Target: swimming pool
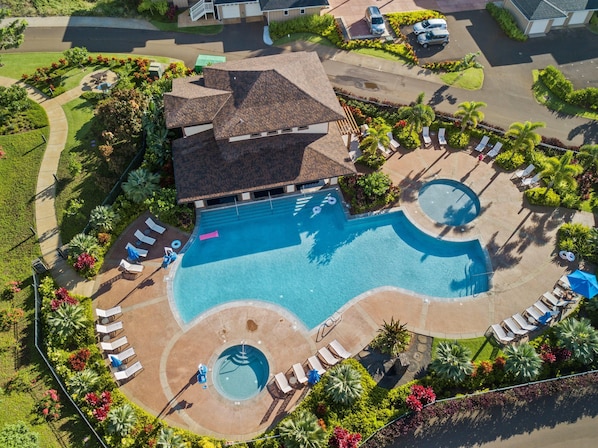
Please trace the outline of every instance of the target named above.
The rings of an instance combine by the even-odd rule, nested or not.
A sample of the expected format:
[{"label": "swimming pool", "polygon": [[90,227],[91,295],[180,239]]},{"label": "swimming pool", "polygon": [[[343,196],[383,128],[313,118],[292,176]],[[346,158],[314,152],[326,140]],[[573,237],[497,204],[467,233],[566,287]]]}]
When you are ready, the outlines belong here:
[{"label": "swimming pool", "polygon": [[476,194],[468,187],[461,182],[449,179],[439,179],[428,182],[420,188],[418,198],[420,206],[426,215],[435,221],[442,224],[453,226],[458,226],[466,224],[474,220],[478,215],[480,211],[480,201]]},{"label": "swimming pool", "polygon": [[[182,322],[187,323],[213,307],[237,300],[259,300],[280,305],[294,314],[309,328],[314,328],[352,299],[369,290],[384,286],[396,287],[424,295],[450,299],[467,296],[487,291],[489,287],[485,252],[477,240],[464,242],[444,241],[421,232],[400,211],[347,220],[339,200],[334,204],[329,203],[330,192],[263,201],[238,208],[239,216],[235,207],[201,212],[198,234],[218,231],[219,237],[203,240],[197,236],[187,249],[173,274],[172,287],[172,300]],[[320,207],[318,214],[314,212],[314,207]]]}]

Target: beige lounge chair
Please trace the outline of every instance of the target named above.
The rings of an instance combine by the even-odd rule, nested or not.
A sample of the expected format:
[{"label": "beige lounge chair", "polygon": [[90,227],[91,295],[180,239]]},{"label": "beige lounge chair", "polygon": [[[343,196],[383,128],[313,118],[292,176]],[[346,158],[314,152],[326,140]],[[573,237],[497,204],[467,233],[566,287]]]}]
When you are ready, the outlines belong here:
[{"label": "beige lounge chair", "polygon": [[483,136],[482,140],[479,143],[475,148],[475,151],[480,152],[484,151],[489,141],[489,136]]},{"label": "beige lounge chair", "polygon": [[530,323],[521,315],[522,314],[517,313],[512,316],[512,317],[515,322],[523,329],[530,331],[534,331],[538,328],[537,326]]},{"label": "beige lounge chair", "polygon": [[293,390],[288,381],[284,373],[280,372],[274,376],[276,384],[281,391],[282,393],[286,394],[292,391]]},{"label": "beige lounge chair", "polygon": [[301,363],[297,363],[292,366],[294,374],[297,380],[300,384],[304,384],[307,383],[308,379],[302,364]]},{"label": "beige lounge chair", "polygon": [[121,259],[121,261],[119,265],[122,269],[129,273],[133,273],[137,274],[142,272],[144,268],[144,266],[140,264],[132,264],[123,259]]},{"label": "beige lounge chair", "polygon": [[498,324],[493,324],[491,327],[496,340],[500,343],[505,344],[512,342],[515,338],[515,335],[509,331],[510,332],[506,332],[504,328]]},{"label": "beige lounge chair", "polygon": [[525,314],[532,318],[535,322],[540,323],[540,318],[542,318],[543,314],[536,307],[532,306],[530,306],[525,310]]},{"label": "beige lounge chair", "polygon": [[148,236],[144,234],[144,233],[137,229],[134,234],[134,235],[137,239],[143,243],[150,245],[153,245],[156,241],[156,239]]},{"label": "beige lounge chair", "polygon": [[338,356],[344,359],[347,359],[351,357],[351,353],[346,350],[340,343],[340,342],[336,339],[329,343],[329,346],[332,352]]},{"label": "beige lounge chair", "polygon": [[103,319],[109,318],[122,313],[121,307],[120,306],[116,306],[105,310],[103,309],[96,308],[96,316],[99,318],[105,318]]},{"label": "beige lounge chair", "polygon": [[553,311],[552,307],[550,308],[543,303],[542,300],[538,300],[532,305],[536,308],[543,314],[550,313]]},{"label": "beige lounge chair", "polygon": [[127,337],[125,336],[124,336],[112,342],[100,342],[100,347],[105,351],[114,351],[128,343]]},{"label": "beige lounge chair", "polygon": [[146,225],[153,231],[159,234],[163,234],[165,232],[166,228],[159,225],[152,220],[151,217],[148,217],[145,222]]},{"label": "beige lounge chair", "polygon": [[445,135],[446,129],[444,128],[440,128],[438,134],[438,141],[440,146],[446,146],[447,144],[446,138]]},{"label": "beige lounge chair", "polygon": [[103,334],[110,334],[115,332],[123,328],[123,323],[119,321],[120,322],[116,322],[106,325],[96,324],[96,329],[98,333]]},{"label": "beige lounge chair", "polygon": [[308,358],[308,363],[310,367],[312,370],[316,370],[320,375],[323,375],[326,371],[326,370],[322,365],[317,357],[318,356],[312,356]]},{"label": "beige lounge chair", "polygon": [[135,246],[129,242],[128,244],[127,242],[126,249],[127,249],[130,247],[136,251],[139,255],[141,257],[147,257],[148,253],[148,250],[139,248]]},{"label": "beige lounge chair", "polygon": [[325,364],[332,366],[338,363],[339,360],[325,347],[323,347],[318,350],[318,354]]},{"label": "beige lounge chair", "polygon": [[115,375],[116,380],[120,381],[128,379],[135,375],[138,371],[142,370],[143,368],[140,362],[138,361],[133,364],[122,371],[118,371],[114,372],[114,377]]},{"label": "beige lounge chair", "polygon": [[514,318],[508,318],[503,321],[507,329],[517,336],[522,336],[526,335],[529,331],[519,326],[513,319]]},{"label": "beige lounge chair", "polygon": [[429,146],[432,142],[429,132],[429,127],[423,127],[422,131],[422,135],[424,142],[424,146]]}]

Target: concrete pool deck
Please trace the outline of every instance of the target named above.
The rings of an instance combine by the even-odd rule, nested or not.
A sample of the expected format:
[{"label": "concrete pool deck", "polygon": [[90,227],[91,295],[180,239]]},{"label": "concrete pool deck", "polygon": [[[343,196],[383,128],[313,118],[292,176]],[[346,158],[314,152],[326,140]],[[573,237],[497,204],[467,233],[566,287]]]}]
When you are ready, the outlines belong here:
[{"label": "concrete pool deck", "polygon": [[[353,354],[360,352],[371,340],[384,320],[398,319],[414,332],[439,337],[463,338],[483,335],[490,325],[530,306],[544,292],[550,289],[561,275],[577,268],[577,263],[565,263],[554,254],[556,231],[563,222],[573,221],[594,225],[594,218],[591,214],[529,206],[523,203],[523,196],[510,174],[502,171],[488,158],[478,164],[477,155],[467,151],[433,148],[398,152],[392,155],[383,168],[402,189],[401,207],[408,217],[426,232],[449,239],[479,239],[488,252],[493,266],[492,288],[489,292],[461,300],[443,301],[419,297],[388,287],[369,292],[315,329],[309,330],[271,307],[264,308],[249,303],[239,304],[208,315],[189,328],[181,328],[171,312],[166,289],[166,279],[171,271],[161,268],[163,249],[176,239],[186,242],[189,236],[170,228],[164,235],[151,234],[159,240],[151,248],[142,274],[133,279],[124,277],[117,264],[126,254],[124,247],[128,241],[135,242],[133,234],[136,228],[145,229],[145,214],[122,235],[106,258],[105,267],[95,283],[94,307],[105,308],[120,305],[124,313],[118,317],[124,327],[115,337],[126,335],[144,369],[122,386],[122,391],[133,401],[169,423],[198,433],[234,440],[247,440],[265,431],[290,411],[307,392],[307,388],[297,388],[284,397],[271,380],[266,390],[251,400],[236,403],[223,399],[212,385],[210,371],[206,390],[196,382],[197,365],[203,363],[212,366],[215,359],[223,350],[242,341],[259,348],[268,356],[271,376],[281,371],[289,374],[293,363],[303,363],[321,347],[336,338]],[[446,178],[462,181],[479,195],[482,211],[479,217],[467,225],[455,228],[437,225],[424,215],[417,202],[417,192],[424,183],[435,178]],[[348,271],[349,275],[367,275]]]}]

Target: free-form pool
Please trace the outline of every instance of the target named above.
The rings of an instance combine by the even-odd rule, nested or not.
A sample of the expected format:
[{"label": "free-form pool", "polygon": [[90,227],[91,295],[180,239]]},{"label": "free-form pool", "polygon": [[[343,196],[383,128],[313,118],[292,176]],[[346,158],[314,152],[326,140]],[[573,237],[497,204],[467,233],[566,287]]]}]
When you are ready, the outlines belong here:
[{"label": "free-form pool", "polygon": [[258,300],[277,304],[292,312],[309,328],[314,328],[355,297],[376,287],[391,286],[430,296],[451,299],[488,291],[489,285],[485,253],[478,241],[457,242],[441,240],[421,232],[400,211],[347,220],[338,197],[329,202],[330,193],[320,193],[312,195],[289,197],[242,206],[230,208],[200,212],[198,233],[202,234],[218,231],[218,237],[202,240],[197,235],[174,272],[172,290],[174,303],[182,322],[187,323],[213,307],[237,300]]},{"label": "free-form pool", "polygon": [[430,218],[439,223],[452,226],[457,226],[467,224],[477,217],[480,211],[480,201],[476,194],[468,187],[462,183],[454,180],[446,179],[438,179],[427,183],[419,190],[419,204],[422,209]]},{"label": "free-form pool", "polygon": [[255,347],[243,344],[230,347],[223,352],[218,358],[214,364],[212,371],[213,382],[219,393],[230,400],[239,401],[250,399],[255,396],[266,386],[269,376],[269,365],[265,355]]}]

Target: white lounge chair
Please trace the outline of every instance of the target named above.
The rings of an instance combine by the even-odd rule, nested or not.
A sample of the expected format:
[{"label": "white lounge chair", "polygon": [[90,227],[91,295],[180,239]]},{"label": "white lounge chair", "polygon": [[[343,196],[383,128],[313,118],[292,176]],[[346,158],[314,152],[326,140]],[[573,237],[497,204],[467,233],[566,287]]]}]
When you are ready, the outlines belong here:
[{"label": "white lounge chair", "polygon": [[332,352],[338,356],[344,359],[347,359],[351,357],[351,353],[346,350],[340,343],[340,342],[336,339],[329,343],[329,346]]},{"label": "white lounge chair", "polygon": [[424,141],[424,145],[427,146],[431,144],[432,142],[432,141],[429,134],[429,127],[423,127],[422,132],[422,136]]},{"label": "white lounge chair", "polygon": [[544,300],[546,304],[553,308],[554,309],[564,305],[568,301],[563,301],[554,296],[554,294],[550,292],[545,292],[540,300]]},{"label": "white lounge chair", "polygon": [[165,232],[166,228],[159,225],[152,220],[151,217],[148,217],[145,222],[148,227],[153,231],[157,233],[162,234]]},{"label": "white lounge chair", "polygon": [[536,308],[543,314],[550,313],[552,313],[553,309],[550,308],[540,300],[538,300],[532,305]]},{"label": "white lounge chair", "polygon": [[148,250],[139,248],[135,246],[129,242],[126,246],[126,249],[132,248],[133,249],[138,253],[140,257],[147,257],[148,253]]},{"label": "white lounge chair", "polygon": [[318,354],[325,364],[332,366],[338,363],[339,360],[325,347],[323,347],[318,350]]},{"label": "white lounge chair", "polygon": [[297,363],[292,366],[294,374],[297,380],[300,384],[304,384],[308,382],[308,377],[307,377],[304,369],[301,363]]},{"label": "white lounge chair", "polygon": [[129,348],[121,352],[112,354],[109,355],[109,358],[115,358],[119,360],[120,362],[124,362],[129,358],[135,355],[135,352],[132,346]]},{"label": "white lounge chair", "polygon": [[119,265],[122,269],[129,273],[133,273],[137,274],[142,272],[144,268],[144,266],[140,264],[132,264],[123,259],[121,259],[121,261]]},{"label": "white lounge chair", "polygon": [[490,158],[493,158],[497,156],[500,152],[502,148],[503,143],[501,142],[497,142],[494,146],[487,154]]},{"label": "white lounge chair", "polygon": [[535,325],[533,325],[526,320],[521,314],[517,313],[512,316],[513,320],[523,329],[530,331],[535,331],[538,327]]},{"label": "white lounge chair", "polygon": [[391,148],[396,151],[400,146],[399,142],[395,140],[393,135],[392,132],[388,132],[387,135],[389,139]]},{"label": "white lounge chair", "polygon": [[128,343],[127,337],[125,336],[124,336],[112,342],[100,342],[100,346],[102,350],[107,351],[114,351]]},{"label": "white lounge chair", "polygon": [[569,280],[567,275],[563,275],[557,282],[558,285],[567,290],[570,290],[571,288]]},{"label": "white lounge chair", "polygon": [[515,338],[514,334],[510,332],[506,332],[499,324],[493,324],[491,327],[494,335],[497,341],[504,344],[508,343],[514,340]]},{"label": "white lounge chair", "polygon": [[508,330],[509,330],[514,334],[518,336],[522,336],[526,335],[529,331],[524,329],[517,324],[513,319],[514,318],[508,318],[503,321]]},{"label": "white lounge chair", "polygon": [[540,172],[534,176],[525,178],[521,181],[521,185],[527,187],[532,187],[536,185],[540,182],[541,178]]},{"label": "white lounge chair", "polygon": [[515,177],[522,178],[527,177],[535,168],[535,167],[532,163],[525,168],[526,169],[516,171],[514,174]]},{"label": "white lounge chair", "polygon": [[310,367],[312,370],[316,370],[320,375],[323,375],[326,371],[326,370],[322,365],[317,357],[318,356],[312,356],[308,358],[308,363]]},{"label": "white lounge chair", "polygon": [[96,329],[98,333],[103,334],[110,334],[114,332],[123,328],[123,323],[119,321],[120,322],[116,322],[106,325],[96,324]]},{"label": "white lounge chair", "polygon": [[293,390],[288,381],[284,373],[280,372],[274,376],[276,384],[283,393],[286,394],[292,391]]},{"label": "white lounge chair", "polygon": [[543,314],[536,307],[532,306],[530,306],[525,310],[525,314],[532,318],[535,322],[540,323],[540,318],[542,318]]},{"label": "white lounge chair", "polygon": [[367,136],[369,133],[369,126],[366,124],[364,124],[360,126],[360,129],[363,137]]},{"label": "white lounge chair", "polygon": [[138,361],[133,364],[122,371],[118,371],[114,372],[114,377],[115,375],[116,380],[121,381],[129,378],[133,376],[139,371],[143,369],[142,364]]},{"label": "white lounge chair", "polygon": [[489,141],[489,136],[483,136],[482,140],[479,143],[475,148],[475,151],[480,152],[484,151]]},{"label": "white lounge chair", "polygon": [[447,142],[445,136],[446,129],[444,128],[440,128],[438,134],[438,141],[440,146],[446,146],[447,144]]},{"label": "white lounge chair", "polygon": [[121,307],[120,306],[116,306],[105,310],[103,309],[96,308],[96,316],[99,318],[109,318],[122,313]]},{"label": "white lounge chair", "polygon": [[392,155],[392,152],[386,147],[381,143],[378,143],[378,148],[382,153],[388,157],[388,156]]},{"label": "white lounge chair", "polygon": [[134,234],[134,235],[137,239],[143,243],[150,245],[153,245],[156,241],[156,239],[148,236],[144,234],[144,233],[137,229]]}]

